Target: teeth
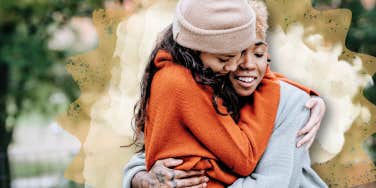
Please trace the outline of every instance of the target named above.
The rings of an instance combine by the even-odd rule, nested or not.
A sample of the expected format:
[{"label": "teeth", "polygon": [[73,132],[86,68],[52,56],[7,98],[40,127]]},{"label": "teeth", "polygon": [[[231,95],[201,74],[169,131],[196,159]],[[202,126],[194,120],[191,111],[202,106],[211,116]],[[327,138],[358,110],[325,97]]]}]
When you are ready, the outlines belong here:
[{"label": "teeth", "polygon": [[238,80],[249,83],[253,81],[255,79],[251,77],[238,77]]}]

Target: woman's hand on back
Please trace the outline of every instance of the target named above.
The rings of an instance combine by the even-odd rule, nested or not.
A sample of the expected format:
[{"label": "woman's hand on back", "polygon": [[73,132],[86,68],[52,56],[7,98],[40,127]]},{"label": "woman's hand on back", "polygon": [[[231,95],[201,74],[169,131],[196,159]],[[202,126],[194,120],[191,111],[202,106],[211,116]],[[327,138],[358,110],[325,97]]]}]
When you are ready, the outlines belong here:
[{"label": "woman's hand on back", "polygon": [[321,97],[313,96],[307,102],[305,105],[307,108],[311,110],[310,117],[308,121],[304,127],[298,132],[298,136],[304,136],[297,142],[297,147],[299,147],[307,143],[306,148],[309,149],[314,141],[317,133],[319,129],[326,110],[325,102],[324,101]]},{"label": "woman's hand on back", "polygon": [[167,158],[168,159],[159,160],[155,163],[149,172],[143,171],[140,172],[135,175],[132,180],[132,188],[152,188],[156,187],[167,188],[181,188],[185,187],[194,188],[203,188],[207,186],[208,178],[204,175],[204,171],[199,171],[193,170],[187,171],[177,170],[171,169],[174,167],[180,165],[183,161],[179,159]]}]

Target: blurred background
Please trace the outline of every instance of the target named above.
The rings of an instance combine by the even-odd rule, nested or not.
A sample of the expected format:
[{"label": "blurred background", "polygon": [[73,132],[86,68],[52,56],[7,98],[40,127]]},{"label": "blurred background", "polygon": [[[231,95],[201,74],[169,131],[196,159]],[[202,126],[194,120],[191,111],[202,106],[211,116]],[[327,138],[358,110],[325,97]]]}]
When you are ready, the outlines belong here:
[{"label": "blurred background", "polygon": [[[119,8],[125,11],[131,11],[138,8],[132,0],[0,0],[0,126],[0,188],[57,187],[85,187],[65,179],[63,175],[65,169],[80,148],[78,140],[63,130],[55,120],[56,115],[66,110],[69,104],[79,97],[79,89],[65,69],[68,57],[95,49],[98,42],[96,31],[91,19],[92,12],[96,9],[105,8]],[[312,0],[313,5],[318,9],[323,10],[333,8],[346,8],[352,11],[353,18],[346,42],[347,47],[353,51],[376,56],[376,0]],[[363,145],[375,163],[376,159],[376,135],[372,136]],[[365,91],[365,95],[374,100],[376,96],[375,89]],[[367,187],[376,187],[374,183]],[[376,74],[373,77],[376,82]]]}]

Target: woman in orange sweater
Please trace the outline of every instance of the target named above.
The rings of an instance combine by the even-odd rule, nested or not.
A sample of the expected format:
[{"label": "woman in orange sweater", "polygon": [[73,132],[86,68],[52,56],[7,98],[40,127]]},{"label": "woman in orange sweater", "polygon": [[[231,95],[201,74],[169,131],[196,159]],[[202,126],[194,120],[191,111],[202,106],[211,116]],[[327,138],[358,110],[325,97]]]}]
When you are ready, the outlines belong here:
[{"label": "woman in orange sweater", "polygon": [[[177,157],[184,160],[183,164],[176,168],[184,170],[205,170],[210,179],[208,187],[221,187],[232,184],[239,176],[247,176],[253,171],[266,147],[272,131],[279,101],[279,92],[278,77],[274,75],[264,78],[262,90],[255,92],[254,99],[240,107],[238,99],[232,88],[225,83],[228,71],[236,71],[239,59],[255,39],[255,14],[245,0],[215,0],[209,1],[183,0],[178,5],[175,19],[172,27],[167,30],[159,43],[152,53],[143,78],[142,86],[141,99],[136,107],[136,139],[141,141],[145,137],[146,167],[148,171],[157,160],[172,157]],[[307,92],[312,93],[308,88],[294,84]]]}]

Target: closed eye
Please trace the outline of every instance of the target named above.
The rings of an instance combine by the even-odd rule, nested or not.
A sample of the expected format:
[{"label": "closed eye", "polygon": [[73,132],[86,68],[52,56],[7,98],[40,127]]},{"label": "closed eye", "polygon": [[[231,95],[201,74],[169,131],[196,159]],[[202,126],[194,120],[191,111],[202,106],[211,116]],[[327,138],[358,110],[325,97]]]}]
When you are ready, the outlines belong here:
[{"label": "closed eye", "polygon": [[225,63],[230,60],[228,59],[224,59],[218,58],[219,61],[223,63]]},{"label": "closed eye", "polygon": [[253,54],[258,58],[260,58],[264,56],[264,54],[262,53],[260,54],[258,53]]}]

